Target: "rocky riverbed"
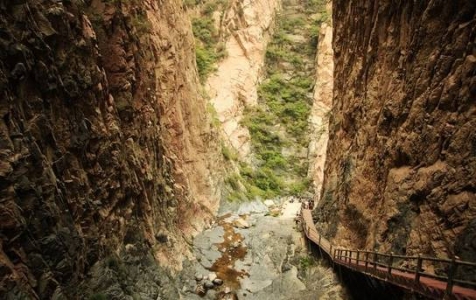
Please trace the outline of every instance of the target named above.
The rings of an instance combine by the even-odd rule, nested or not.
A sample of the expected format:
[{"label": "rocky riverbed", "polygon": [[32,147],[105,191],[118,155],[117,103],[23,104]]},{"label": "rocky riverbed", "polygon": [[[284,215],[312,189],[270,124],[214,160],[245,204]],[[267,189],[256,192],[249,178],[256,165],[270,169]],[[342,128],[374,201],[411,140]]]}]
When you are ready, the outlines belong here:
[{"label": "rocky riverbed", "polygon": [[235,207],[221,215],[213,226],[196,237],[193,246],[196,259],[184,262],[184,268],[178,278],[182,299],[346,299],[345,293],[332,270],[328,265],[313,258],[307,250],[302,234],[295,226],[294,218],[301,204],[291,198],[275,201],[245,203]]}]

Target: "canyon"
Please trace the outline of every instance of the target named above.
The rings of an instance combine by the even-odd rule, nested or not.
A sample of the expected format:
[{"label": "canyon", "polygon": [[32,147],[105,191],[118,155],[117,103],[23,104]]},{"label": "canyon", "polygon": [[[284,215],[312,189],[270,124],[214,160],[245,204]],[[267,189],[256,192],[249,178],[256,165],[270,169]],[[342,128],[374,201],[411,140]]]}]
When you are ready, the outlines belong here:
[{"label": "canyon", "polygon": [[[476,105],[476,4],[469,1],[384,1],[311,0],[0,0],[0,299],[295,299],[352,299],[354,286],[311,250],[295,217],[303,202],[317,203],[312,213],[317,228],[333,243],[344,247],[407,255],[422,255],[476,262]],[[459,277],[476,281],[476,271],[459,269]],[[440,266],[425,262],[424,269],[439,275]]]}]

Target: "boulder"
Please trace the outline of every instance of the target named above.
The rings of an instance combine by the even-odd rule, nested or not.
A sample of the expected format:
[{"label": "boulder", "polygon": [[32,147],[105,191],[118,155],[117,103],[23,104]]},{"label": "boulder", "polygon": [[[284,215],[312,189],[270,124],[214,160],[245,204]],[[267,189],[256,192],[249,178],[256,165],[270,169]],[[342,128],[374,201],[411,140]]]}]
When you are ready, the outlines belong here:
[{"label": "boulder", "polygon": [[195,280],[197,281],[201,281],[203,279],[203,275],[198,273],[196,274],[195,275]]},{"label": "boulder", "polygon": [[211,281],[207,280],[203,283],[203,286],[207,289],[213,289],[215,286]]},{"label": "boulder", "polygon": [[214,281],[217,277],[216,273],[210,273],[208,276],[208,278],[210,281]]},{"label": "boulder", "polygon": [[232,224],[233,224],[234,227],[239,228],[249,228],[250,226],[248,222],[241,218],[238,218],[234,220]]},{"label": "boulder", "polygon": [[264,203],[268,208],[275,206],[275,204],[273,200],[267,199],[269,200],[265,200]]}]

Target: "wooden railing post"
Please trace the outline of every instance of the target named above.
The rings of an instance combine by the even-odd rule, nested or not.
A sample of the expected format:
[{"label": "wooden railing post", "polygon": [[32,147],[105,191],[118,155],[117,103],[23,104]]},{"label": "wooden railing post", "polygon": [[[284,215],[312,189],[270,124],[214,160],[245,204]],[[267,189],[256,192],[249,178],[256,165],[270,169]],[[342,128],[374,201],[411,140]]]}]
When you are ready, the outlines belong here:
[{"label": "wooden railing post", "polygon": [[319,234],[319,236],[318,243],[320,247],[321,245],[321,234]]},{"label": "wooden railing post", "polygon": [[420,254],[418,254],[416,270],[415,278],[415,282],[418,283],[419,283],[420,279],[421,273],[420,273],[422,269],[422,259]]},{"label": "wooden railing post", "polygon": [[350,250],[349,249],[349,253],[348,257],[349,256],[348,264],[349,266],[352,262],[352,252],[354,251]]},{"label": "wooden railing post", "polygon": [[454,277],[456,272],[457,266],[454,256],[451,261],[451,263],[448,274],[448,279],[447,283],[446,290],[445,294],[448,296],[452,294],[452,291],[454,283]]},{"label": "wooden railing post", "polygon": [[366,252],[365,255],[365,270],[367,273],[368,269],[368,257],[369,255],[368,254],[370,253]]},{"label": "wooden railing post", "polygon": [[387,276],[390,276],[391,274],[392,267],[393,263],[393,252],[390,253],[388,268],[387,271]]},{"label": "wooden railing post", "polygon": [[357,250],[356,263],[358,266],[359,264],[359,262],[360,250]]},{"label": "wooden railing post", "polygon": [[373,254],[373,264],[374,272],[376,271],[377,267],[377,253],[375,252],[373,252],[374,256]]}]

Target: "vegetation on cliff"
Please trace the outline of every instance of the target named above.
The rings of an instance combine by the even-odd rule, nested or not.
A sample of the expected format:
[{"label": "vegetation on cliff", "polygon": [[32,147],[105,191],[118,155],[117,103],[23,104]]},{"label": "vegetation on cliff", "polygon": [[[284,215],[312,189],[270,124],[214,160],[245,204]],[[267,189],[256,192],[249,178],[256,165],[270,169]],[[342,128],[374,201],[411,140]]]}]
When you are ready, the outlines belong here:
[{"label": "vegetation on cliff", "polygon": [[206,79],[209,74],[215,70],[217,62],[221,59],[226,56],[225,44],[222,42],[223,38],[221,32],[217,29],[216,24],[217,12],[221,19],[221,17],[228,4],[226,0],[211,0],[200,3],[198,3],[194,0],[184,2],[185,7],[189,9],[198,8],[198,13],[192,17],[192,26],[193,32],[196,42],[196,61],[199,75],[202,82]]},{"label": "vegetation on cliff", "polygon": [[[281,195],[300,195],[309,189],[310,180],[307,176],[308,164],[307,156],[308,136],[308,120],[312,103],[312,93],[314,77],[314,70],[313,66],[316,46],[314,30],[325,18],[321,15],[315,16],[316,12],[324,11],[325,1],[310,1],[304,6],[294,6],[290,3],[284,2],[283,14],[277,20],[276,30],[266,52],[266,76],[258,90],[259,102],[257,106],[246,108],[242,124],[248,128],[250,133],[253,152],[253,164],[240,163],[240,172],[231,176],[231,180],[238,189],[234,189],[229,198],[235,200],[246,198],[252,199],[258,196],[264,198],[271,198]],[[242,185],[238,184],[241,180]]]}]

